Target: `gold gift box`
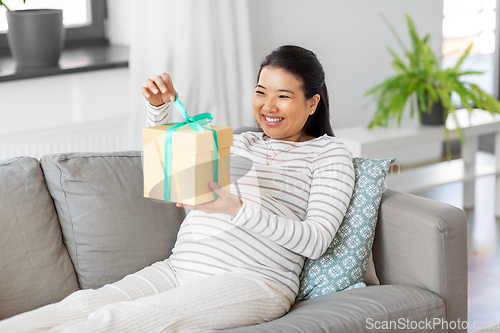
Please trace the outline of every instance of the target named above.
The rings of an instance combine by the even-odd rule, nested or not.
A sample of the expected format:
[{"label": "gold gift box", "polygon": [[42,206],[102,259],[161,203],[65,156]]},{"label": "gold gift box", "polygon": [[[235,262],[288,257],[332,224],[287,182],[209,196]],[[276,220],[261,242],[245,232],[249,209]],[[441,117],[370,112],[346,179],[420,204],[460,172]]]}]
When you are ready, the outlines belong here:
[{"label": "gold gift box", "polygon": [[[209,181],[214,180],[214,138],[212,130],[204,129],[203,133],[191,129],[187,124],[172,132],[172,147],[170,187],[170,201],[194,205],[214,200],[214,193],[208,186]],[[144,197],[164,200],[165,154],[165,137],[167,129],[176,124],[170,124],[143,128],[142,139],[143,153]],[[230,172],[230,147],[233,142],[233,133],[232,128],[228,127],[206,125],[204,126],[215,130],[217,134],[219,152],[218,165],[218,183],[229,192]]]}]

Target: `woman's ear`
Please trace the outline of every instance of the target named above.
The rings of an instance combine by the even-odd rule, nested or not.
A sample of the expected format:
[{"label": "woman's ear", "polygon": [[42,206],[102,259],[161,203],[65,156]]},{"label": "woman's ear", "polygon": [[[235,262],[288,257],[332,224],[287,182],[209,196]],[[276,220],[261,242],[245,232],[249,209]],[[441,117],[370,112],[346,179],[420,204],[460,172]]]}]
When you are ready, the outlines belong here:
[{"label": "woman's ear", "polygon": [[309,101],[309,114],[312,115],[315,111],[319,103],[321,98],[319,94],[315,94]]}]

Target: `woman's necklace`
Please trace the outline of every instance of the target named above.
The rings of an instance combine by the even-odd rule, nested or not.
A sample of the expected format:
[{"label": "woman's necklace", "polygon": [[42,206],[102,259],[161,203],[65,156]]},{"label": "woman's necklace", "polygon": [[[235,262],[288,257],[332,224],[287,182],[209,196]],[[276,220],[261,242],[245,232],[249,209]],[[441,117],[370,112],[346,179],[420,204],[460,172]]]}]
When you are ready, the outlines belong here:
[{"label": "woman's necklace", "polygon": [[[274,150],[270,144],[270,138],[268,142],[267,140],[266,157],[266,162],[268,166],[272,161],[273,161],[276,156],[284,152],[287,152],[294,148],[297,144],[299,142],[296,142],[292,145],[285,149],[277,153]],[[268,160],[268,152],[270,146],[272,150],[274,154],[274,156],[270,159],[272,160]]]}]

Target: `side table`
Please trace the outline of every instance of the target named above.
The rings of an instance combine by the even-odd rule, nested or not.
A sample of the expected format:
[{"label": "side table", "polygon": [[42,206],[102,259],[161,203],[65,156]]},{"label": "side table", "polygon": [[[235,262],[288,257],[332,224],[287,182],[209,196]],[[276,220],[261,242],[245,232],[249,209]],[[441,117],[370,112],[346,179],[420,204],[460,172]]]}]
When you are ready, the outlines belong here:
[{"label": "side table", "polygon": [[[475,178],[492,174],[496,175],[495,196],[495,215],[500,218],[500,182],[499,178],[500,158],[500,115],[492,115],[487,111],[476,109],[471,114],[465,109],[456,110],[457,118],[465,138],[465,142],[461,148],[461,159],[443,162],[433,165],[428,165],[408,170],[398,170],[387,176],[387,187],[394,189],[412,193],[463,180],[463,201],[464,209],[474,208],[475,190]],[[445,141],[445,131],[443,126],[421,125],[414,124],[405,126],[367,129],[366,125],[339,129],[335,132],[342,140],[354,156],[375,156],[386,157],[383,153],[390,149],[409,148],[428,143]],[[476,158],[478,151],[478,139],[479,135],[495,133],[495,165],[476,165]],[[450,139],[459,138],[454,120],[449,116],[446,123]]]}]

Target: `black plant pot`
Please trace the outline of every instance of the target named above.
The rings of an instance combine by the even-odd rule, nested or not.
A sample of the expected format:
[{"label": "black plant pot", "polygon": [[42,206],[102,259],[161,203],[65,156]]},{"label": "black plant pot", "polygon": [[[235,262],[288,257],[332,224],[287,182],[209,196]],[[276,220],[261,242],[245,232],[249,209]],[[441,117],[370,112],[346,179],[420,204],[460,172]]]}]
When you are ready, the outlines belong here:
[{"label": "black plant pot", "polygon": [[[417,99],[418,108],[421,116],[421,124],[428,125],[445,125],[444,112],[444,107],[440,100],[432,105],[431,110],[422,111],[422,107],[419,100]],[[428,102],[427,95],[425,95],[425,102],[427,107]]]},{"label": "black plant pot", "polygon": [[53,67],[57,67],[63,47],[64,41],[64,33],[62,10],[52,9],[41,9],[37,10],[29,10],[7,11],[8,29],[7,35],[10,49],[19,69],[31,69]]}]

